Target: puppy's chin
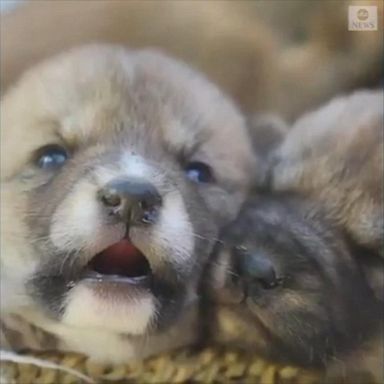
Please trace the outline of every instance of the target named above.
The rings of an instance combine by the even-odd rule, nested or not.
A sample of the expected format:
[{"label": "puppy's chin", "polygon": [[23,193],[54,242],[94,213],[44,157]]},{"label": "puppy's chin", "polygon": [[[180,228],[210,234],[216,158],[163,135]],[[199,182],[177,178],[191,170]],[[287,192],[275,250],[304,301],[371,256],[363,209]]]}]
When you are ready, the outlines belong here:
[{"label": "puppy's chin", "polygon": [[[92,257],[86,265],[72,260],[73,267],[70,260],[67,264],[60,266],[60,270],[44,267],[32,281],[31,288],[40,292],[39,297],[43,306],[48,309],[50,315],[66,325],[83,328],[97,328],[107,331],[130,335],[140,335],[150,331],[150,325],[156,328],[158,324],[157,315],[164,305],[157,297],[158,293],[155,284],[159,274],[151,270],[148,260],[127,238],[123,238]],[[171,296],[176,296],[171,286],[170,288]],[[45,291],[49,287],[50,296]],[[179,300],[185,299],[180,295]]]},{"label": "puppy's chin", "polygon": [[102,328],[102,329],[124,334],[137,335],[143,334],[147,331],[148,327],[156,312],[156,300],[149,290],[134,287],[130,287],[123,283],[95,283],[81,282],[68,293],[66,300],[66,308],[61,321],[65,324],[78,327]]}]

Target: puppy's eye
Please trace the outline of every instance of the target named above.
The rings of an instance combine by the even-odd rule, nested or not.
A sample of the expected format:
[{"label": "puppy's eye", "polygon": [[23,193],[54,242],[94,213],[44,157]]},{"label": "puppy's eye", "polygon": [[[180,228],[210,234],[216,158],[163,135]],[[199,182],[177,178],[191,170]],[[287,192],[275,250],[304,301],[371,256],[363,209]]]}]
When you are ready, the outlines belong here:
[{"label": "puppy's eye", "polygon": [[189,179],[197,183],[207,183],[211,182],[215,179],[214,178],[212,170],[210,166],[204,163],[195,161],[197,162],[192,162],[187,165],[185,169],[186,174]]},{"label": "puppy's eye", "polygon": [[39,168],[48,170],[55,169],[61,167],[65,163],[68,158],[68,154],[66,150],[61,146],[54,144],[50,144],[52,145],[47,145],[39,149],[36,154],[36,164]]}]

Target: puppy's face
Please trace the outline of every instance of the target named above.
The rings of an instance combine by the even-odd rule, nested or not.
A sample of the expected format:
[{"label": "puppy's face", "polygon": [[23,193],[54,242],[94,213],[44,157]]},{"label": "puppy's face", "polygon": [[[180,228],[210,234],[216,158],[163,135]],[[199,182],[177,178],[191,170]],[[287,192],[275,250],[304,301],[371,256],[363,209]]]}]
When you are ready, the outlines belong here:
[{"label": "puppy's face", "polygon": [[235,216],[248,187],[247,175],[253,160],[242,120],[235,109],[212,85],[184,66],[153,52],[133,53],[114,47],[90,47],[73,52],[46,63],[27,74],[2,102],[2,242],[1,263],[2,303],[5,310],[16,311],[25,306],[54,321],[77,327],[97,328],[130,335],[140,335],[166,326],[194,299],[197,280],[215,239],[218,227]]},{"label": "puppy's face", "polygon": [[368,284],[338,231],[322,219],[322,212],[312,203],[284,195],[275,197],[256,197],[246,204],[235,223],[229,227],[223,239],[228,243],[219,253],[213,265],[216,287],[215,300],[224,304],[217,307],[218,324],[216,336],[219,340],[237,343],[273,356],[305,365],[321,367],[335,357],[339,358],[347,355],[379,332],[381,306]]}]

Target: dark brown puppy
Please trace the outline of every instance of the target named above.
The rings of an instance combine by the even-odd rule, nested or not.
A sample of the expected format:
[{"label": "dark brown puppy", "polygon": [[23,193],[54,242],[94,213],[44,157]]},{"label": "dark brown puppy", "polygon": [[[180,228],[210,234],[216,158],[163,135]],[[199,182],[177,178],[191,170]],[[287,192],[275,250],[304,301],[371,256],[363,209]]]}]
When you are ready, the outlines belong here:
[{"label": "dark brown puppy", "polygon": [[[368,352],[375,339],[379,344],[383,311],[383,301],[377,286],[372,288],[360,263],[360,257],[368,258],[384,277],[384,262],[367,251],[352,249],[338,228],[326,219],[324,214],[317,204],[297,196],[278,194],[274,196],[256,196],[245,204],[238,220],[224,232],[225,245],[214,262],[214,279],[218,282],[216,300],[222,304],[216,308],[216,324],[212,331],[215,339],[223,343],[231,343],[260,352],[271,358],[291,362],[312,368],[327,369],[328,374],[335,369],[335,363],[341,360],[345,363],[359,351]],[[380,363],[377,367],[357,367],[379,375]],[[224,280],[226,261],[231,265]],[[380,353],[377,348],[373,353]]]},{"label": "dark brown puppy", "polygon": [[382,190],[383,144],[381,129],[383,122],[381,92],[361,93],[335,100],[324,108],[301,119],[292,129],[272,157],[274,161],[267,193],[253,195],[244,206],[238,219],[223,233],[224,245],[219,245],[218,254],[211,265],[215,286],[213,300],[220,303],[213,312],[217,321],[212,330],[214,338],[225,343],[234,342],[238,345],[260,351],[271,357],[285,359],[308,367],[325,368],[328,381],[344,375],[343,368],[347,371],[349,381],[358,372],[367,372],[381,381],[383,372],[382,359],[383,353],[382,336],[384,295],[384,263],[380,253],[379,241],[383,230],[382,202],[379,197]]}]

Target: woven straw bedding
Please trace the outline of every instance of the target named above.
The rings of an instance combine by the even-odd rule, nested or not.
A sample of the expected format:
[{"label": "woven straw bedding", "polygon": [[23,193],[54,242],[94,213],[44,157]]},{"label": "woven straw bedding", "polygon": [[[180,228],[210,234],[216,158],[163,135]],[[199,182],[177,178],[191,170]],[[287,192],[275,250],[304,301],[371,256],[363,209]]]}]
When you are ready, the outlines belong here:
[{"label": "woven straw bedding", "polygon": [[[88,361],[84,356],[73,354],[39,353],[34,356],[77,370],[93,379],[97,383],[222,383],[267,384],[315,384],[321,381],[318,375],[293,367],[273,364],[255,356],[250,356],[234,350],[214,348],[208,348],[198,352],[187,349],[180,350],[151,358],[145,361],[116,366],[97,365]],[[27,364],[5,363],[1,364],[2,383],[17,384],[62,384],[83,383],[84,381],[71,374],[54,369],[42,368]]]}]

